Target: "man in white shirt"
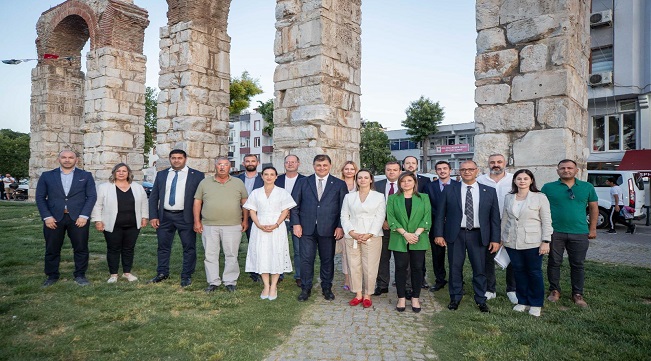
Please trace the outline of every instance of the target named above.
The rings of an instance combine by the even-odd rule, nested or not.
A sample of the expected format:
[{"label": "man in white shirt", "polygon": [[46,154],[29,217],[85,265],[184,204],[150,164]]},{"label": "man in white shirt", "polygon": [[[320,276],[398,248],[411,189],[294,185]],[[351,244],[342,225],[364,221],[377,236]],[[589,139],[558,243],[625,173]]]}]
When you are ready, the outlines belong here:
[{"label": "man in white shirt", "polygon": [[[496,189],[498,200],[500,218],[503,214],[504,200],[506,195],[511,191],[512,187],[513,174],[505,171],[506,163],[505,157],[501,154],[494,154],[489,156],[488,162],[490,170],[489,174],[483,174],[476,179],[481,184],[486,185]],[[486,264],[487,292],[486,296],[489,300],[496,297],[496,288],[495,265],[494,260],[496,253],[486,252]],[[512,304],[517,304],[515,276],[511,265],[506,268],[506,285],[507,296]]]},{"label": "man in white shirt", "polygon": [[[388,289],[390,280],[390,264],[391,252],[388,248],[390,235],[390,230],[388,224],[385,219],[383,226],[382,250],[374,295],[380,295],[384,293],[388,293]],[[396,161],[391,161],[385,164],[385,173],[386,179],[378,181],[375,185],[376,191],[377,191],[385,195],[385,200],[391,195],[397,193],[398,189],[397,181],[401,173],[400,163]]]},{"label": "man in white shirt", "polygon": [[623,198],[623,193],[621,189],[617,183],[617,179],[615,177],[611,177],[605,182],[610,188],[611,205],[609,221],[610,227],[608,233],[616,233],[615,227],[616,223],[620,223],[628,227],[626,233],[634,233],[636,227],[631,220],[627,220],[621,216],[620,212],[625,204]]}]

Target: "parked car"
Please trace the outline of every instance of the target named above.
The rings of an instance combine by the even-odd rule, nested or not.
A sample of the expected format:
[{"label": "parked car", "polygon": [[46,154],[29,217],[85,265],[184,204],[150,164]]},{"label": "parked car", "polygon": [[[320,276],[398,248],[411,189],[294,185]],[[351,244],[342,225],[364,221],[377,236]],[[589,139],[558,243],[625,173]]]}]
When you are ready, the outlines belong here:
[{"label": "parked car", "polygon": [[141,183],[147,195],[147,197],[149,197],[153,187],[153,183],[145,181]]},{"label": "parked car", "polygon": [[597,224],[597,228],[604,228],[609,227],[609,217],[611,205],[610,188],[606,183],[609,178],[614,177],[623,194],[624,204],[635,209],[634,218],[639,220],[645,216],[644,204],[646,197],[646,192],[644,184],[644,179],[639,172],[633,171],[601,170],[588,170],[588,176],[587,181],[594,186],[598,196],[599,216]]}]

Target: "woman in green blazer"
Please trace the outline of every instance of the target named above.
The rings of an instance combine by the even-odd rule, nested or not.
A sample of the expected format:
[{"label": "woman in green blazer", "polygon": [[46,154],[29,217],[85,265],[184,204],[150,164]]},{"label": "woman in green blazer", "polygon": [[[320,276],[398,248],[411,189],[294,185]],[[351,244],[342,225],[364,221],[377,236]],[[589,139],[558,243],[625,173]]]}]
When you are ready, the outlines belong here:
[{"label": "woman in green blazer", "polygon": [[412,311],[417,313],[422,309],[419,300],[421,287],[423,280],[423,268],[425,257],[425,253],[430,247],[428,236],[428,232],[431,226],[431,205],[427,195],[418,193],[417,188],[417,176],[411,172],[405,172],[398,178],[398,193],[389,197],[387,203],[387,220],[391,231],[389,245],[389,250],[393,251],[395,263],[395,276],[398,299],[396,310],[401,313],[405,310],[406,298],[406,287],[407,269],[411,265],[411,281],[413,292],[411,302]]}]

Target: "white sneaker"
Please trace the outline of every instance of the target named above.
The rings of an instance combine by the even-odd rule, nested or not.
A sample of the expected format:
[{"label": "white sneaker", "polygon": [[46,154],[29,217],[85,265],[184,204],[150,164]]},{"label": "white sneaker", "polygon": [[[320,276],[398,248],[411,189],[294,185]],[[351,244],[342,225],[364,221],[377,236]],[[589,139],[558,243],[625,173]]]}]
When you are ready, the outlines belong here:
[{"label": "white sneaker", "polygon": [[531,307],[529,310],[529,314],[534,316],[536,317],[540,317],[541,315],[541,307]]},{"label": "white sneaker", "polygon": [[496,293],[490,292],[486,292],[485,294],[485,298],[486,296],[487,300],[490,300],[496,298]]},{"label": "white sneaker", "polygon": [[516,294],[516,292],[507,292],[507,296],[512,304],[516,305],[518,304],[518,300]]},{"label": "white sneaker", "polygon": [[118,278],[116,277],[118,276],[110,276],[110,277],[107,281],[107,283],[111,284],[112,283],[116,283]]},{"label": "white sneaker", "polygon": [[123,274],[122,277],[127,279],[129,282],[133,282],[138,280],[138,278],[132,274],[127,274],[129,275]]},{"label": "white sneaker", "polygon": [[527,311],[529,308],[529,306],[518,304],[516,304],[513,308],[514,311],[521,312]]}]

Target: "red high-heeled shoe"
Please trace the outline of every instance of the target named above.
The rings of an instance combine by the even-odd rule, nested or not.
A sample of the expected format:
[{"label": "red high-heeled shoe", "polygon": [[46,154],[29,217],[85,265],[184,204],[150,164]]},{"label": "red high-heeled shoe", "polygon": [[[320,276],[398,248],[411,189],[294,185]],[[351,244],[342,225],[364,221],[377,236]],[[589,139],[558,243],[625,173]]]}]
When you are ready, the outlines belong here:
[{"label": "red high-heeled shoe", "polygon": [[354,298],[350,301],[349,300],[349,305],[352,306],[356,306],[363,302],[363,300],[362,299]]}]

